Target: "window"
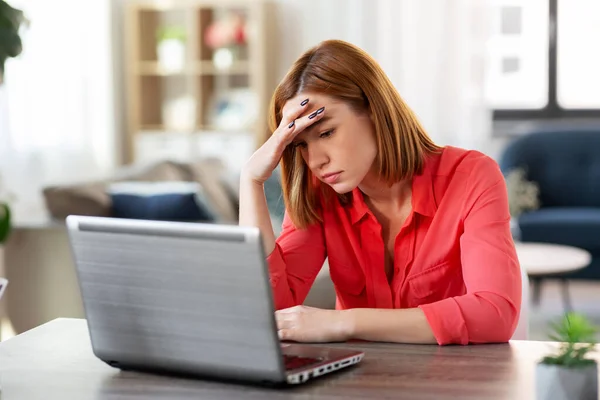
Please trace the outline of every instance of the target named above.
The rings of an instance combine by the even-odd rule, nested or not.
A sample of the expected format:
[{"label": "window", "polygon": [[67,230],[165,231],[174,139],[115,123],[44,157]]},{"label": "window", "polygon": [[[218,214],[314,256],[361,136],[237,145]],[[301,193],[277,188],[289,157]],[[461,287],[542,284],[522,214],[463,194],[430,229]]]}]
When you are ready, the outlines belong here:
[{"label": "window", "polygon": [[576,117],[600,117],[600,52],[596,49],[600,40],[600,0],[529,0],[525,2],[518,0],[494,0],[492,36],[488,44],[490,68],[485,84],[486,100],[494,110],[494,120],[544,119]]}]

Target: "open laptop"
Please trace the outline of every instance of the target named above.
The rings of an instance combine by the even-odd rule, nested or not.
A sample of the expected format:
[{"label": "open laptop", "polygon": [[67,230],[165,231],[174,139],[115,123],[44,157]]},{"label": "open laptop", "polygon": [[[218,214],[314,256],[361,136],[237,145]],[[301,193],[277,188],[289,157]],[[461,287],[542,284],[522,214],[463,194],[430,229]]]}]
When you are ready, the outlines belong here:
[{"label": "open laptop", "polygon": [[363,352],[336,348],[283,343],[278,340],[270,283],[258,228],[223,225],[153,221],[94,217],[70,216],[66,220],[94,354],[106,363],[117,368],[182,374],[272,384],[295,384],[358,363],[364,356]]}]

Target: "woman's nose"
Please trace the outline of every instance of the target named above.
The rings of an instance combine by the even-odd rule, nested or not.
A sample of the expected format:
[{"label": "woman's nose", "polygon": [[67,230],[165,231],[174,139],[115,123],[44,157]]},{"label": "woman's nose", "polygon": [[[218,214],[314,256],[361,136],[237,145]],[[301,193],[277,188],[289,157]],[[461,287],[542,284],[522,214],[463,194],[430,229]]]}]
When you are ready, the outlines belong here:
[{"label": "woman's nose", "polygon": [[309,143],[307,146],[307,161],[306,159],[307,164],[311,170],[317,170],[321,168],[328,163],[329,159],[327,152],[318,145],[319,144]]}]

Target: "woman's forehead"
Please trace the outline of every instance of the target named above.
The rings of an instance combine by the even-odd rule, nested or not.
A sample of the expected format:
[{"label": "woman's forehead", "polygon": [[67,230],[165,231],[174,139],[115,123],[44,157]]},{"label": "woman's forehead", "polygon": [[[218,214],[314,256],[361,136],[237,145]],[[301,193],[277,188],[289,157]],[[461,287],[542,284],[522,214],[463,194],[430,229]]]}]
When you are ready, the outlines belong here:
[{"label": "woman's forehead", "polygon": [[320,94],[306,93],[300,93],[286,102],[282,110],[283,114],[292,109],[299,106],[301,102],[308,98],[309,102],[305,109],[307,113],[312,110],[325,106],[327,110],[331,110],[336,108],[340,103],[334,99],[328,96]]}]

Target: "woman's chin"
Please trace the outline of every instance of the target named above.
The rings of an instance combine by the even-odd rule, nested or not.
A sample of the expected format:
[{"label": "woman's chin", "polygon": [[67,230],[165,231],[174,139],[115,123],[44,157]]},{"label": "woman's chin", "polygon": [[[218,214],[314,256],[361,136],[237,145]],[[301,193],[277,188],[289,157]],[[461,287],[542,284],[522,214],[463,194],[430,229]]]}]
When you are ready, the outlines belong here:
[{"label": "woman's chin", "polygon": [[329,184],[329,185],[336,193],[341,194],[345,194],[350,192],[356,187],[346,182],[337,182],[333,184]]}]

